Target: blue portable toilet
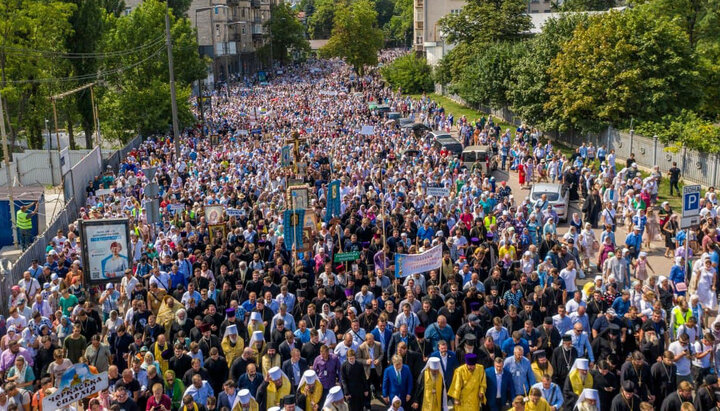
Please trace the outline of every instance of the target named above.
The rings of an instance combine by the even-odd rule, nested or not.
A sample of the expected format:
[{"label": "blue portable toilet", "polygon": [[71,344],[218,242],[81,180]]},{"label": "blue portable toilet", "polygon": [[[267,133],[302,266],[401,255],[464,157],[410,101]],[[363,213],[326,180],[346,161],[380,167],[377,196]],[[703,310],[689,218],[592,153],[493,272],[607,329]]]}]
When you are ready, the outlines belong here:
[{"label": "blue portable toilet", "polygon": [[[25,186],[23,187],[13,187],[13,195],[15,210],[16,212],[22,205],[31,205],[37,201],[38,205],[39,213],[32,217],[33,227],[32,234],[36,236],[44,231],[46,227],[44,197],[44,186]],[[10,204],[8,187],[0,187],[0,248],[6,246],[13,246],[12,223],[10,212]],[[18,241],[20,239],[18,231]]]}]

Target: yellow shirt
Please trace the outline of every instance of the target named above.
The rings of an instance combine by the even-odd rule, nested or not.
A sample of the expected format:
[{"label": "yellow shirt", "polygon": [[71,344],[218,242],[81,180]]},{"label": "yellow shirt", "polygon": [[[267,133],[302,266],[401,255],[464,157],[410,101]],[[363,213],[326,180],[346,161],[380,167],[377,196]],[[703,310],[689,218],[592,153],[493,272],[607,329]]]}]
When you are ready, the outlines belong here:
[{"label": "yellow shirt", "polygon": [[543,374],[547,374],[552,377],[554,371],[549,361],[548,361],[547,365],[547,369],[543,370],[540,369],[536,361],[531,364],[531,368],[535,376],[536,380],[538,382],[542,380],[542,378]]},{"label": "yellow shirt", "polygon": [[251,397],[248,407],[244,408],[241,405],[239,401],[236,402],[232,410],[233,411],[259,411],[259,406],[257,402],[252,398]]},{"label": "yellow shirt", "polygon": [[483,397],[482,404],[486,402],[484,395],[487,389],[487,383],[483,366],[477,364],[472,372],[471,372],[466,364],[456,369],[452,381],[448,395],[461,402],[459,406],[456,404],[455,411],[475,411],[479,410],[481,404],[479,394],[483,392]]},{"label": "yellow shirt", "polygon": [[298,387],[298,392],[304,394],[306,397],[306,404],[297,404],[305,410],[314,410],[313,404],[317,404],[320,408],[323,404],[320,401],[322,397],[323,392],[323,388],[321,382],[317,378],[313,385],[313,389],[312,393],[306,392],[305,389],[308,385],[305,383]]}]

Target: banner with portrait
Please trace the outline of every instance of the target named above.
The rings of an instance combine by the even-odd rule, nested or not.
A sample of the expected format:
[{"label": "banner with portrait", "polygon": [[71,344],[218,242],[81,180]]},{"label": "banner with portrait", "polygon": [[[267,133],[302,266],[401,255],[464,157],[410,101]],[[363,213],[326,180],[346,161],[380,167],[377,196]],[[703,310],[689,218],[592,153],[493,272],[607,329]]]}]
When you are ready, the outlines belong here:
[{"label": "banner with portrait", "polygon": [[333,217],[339,217],[341,214],[340,187],[340,180],[332,180],[328,186],[327,203],[326,209],[325,222],[329,222]]},{"label": "banner with portrait", "polygon": [[222,223],[223,219],[223,215],[224,207],[221,205],[205,205],[204,208],[204,212],[207,224],[210,225],[214,225]]},{"label": "banner with portrait", "polygon": [[87,282],[91,284],[100,283],[105,283],[109,281],[120,281],[126,269],[131,268],[129,260],[129,219],[102,219],[100,220],[81,220],[81,238],[85,276]]}]

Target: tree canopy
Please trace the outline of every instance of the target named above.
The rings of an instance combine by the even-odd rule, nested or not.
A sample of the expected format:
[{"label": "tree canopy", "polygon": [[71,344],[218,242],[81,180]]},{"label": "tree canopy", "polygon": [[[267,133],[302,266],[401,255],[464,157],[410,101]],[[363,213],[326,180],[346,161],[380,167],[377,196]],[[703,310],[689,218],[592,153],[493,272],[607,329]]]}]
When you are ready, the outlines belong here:
[{"label": "tree canopy", "polygon": [[358,0],[349,5],[338,4],[334,15],[332,34],[328,43],[320,51],[321,57],[342,57],[360,73],[364,73],[364,66],[377,64],[379,51],[383,44],[383,32],[378,28],[377,13],[372,3],[368,0]]},{"label": "tree canopy", "polygon": [[304,53],[310,51],[309,43],[305,36],[305,29],[301,22],[297,19],[297,11],[293,10],[288,3],[281,3],[272,6],[270,18],[265,24],[270,29],[272,46],[273,58],[283,64],[285,64],[291,61],[291,54],[296,53]]},{"label": "tree canopy", "polygon": [[399,88],[405,93],[412,93],[414,94],[426,92],[430,92],[434,90],[434,83],[432,75],[432,70],[425,58],[422,58],[413,53],[395,59],[392,63],[381,68],[381,73],[387,82],[391,84],[393,88]]},{"label": "tree canopy", "polygon": [[527,11],[527,0],[469,0],[459,13],[447,15],[440,20],[440,26],[449,43],[461,43],[474,44],[494,41],[515,40],[519,38],[531,28],[531,21]]}]

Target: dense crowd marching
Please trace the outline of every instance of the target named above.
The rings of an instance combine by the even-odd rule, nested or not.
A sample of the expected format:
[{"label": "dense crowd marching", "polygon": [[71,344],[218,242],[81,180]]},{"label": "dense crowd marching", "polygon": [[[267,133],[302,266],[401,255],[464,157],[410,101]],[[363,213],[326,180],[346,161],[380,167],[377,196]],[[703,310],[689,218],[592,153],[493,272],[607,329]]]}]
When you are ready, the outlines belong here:
[{"label": "dense crowd marching", "polygon": [[[621,170],[612,151],[588,144],[566,157],[534,129],[501,130],[491,119],[456,119],[426,97],[416,101],[386,87],[373,69],[360,77],[341,61],[316,61],[292,67],[263,84],[241,82],[218,92],[204,115],[206,127],[188,130],[177,158],[170,138],[151,138],[127,155],[117,172],[110,170],[90,183],[82,219],[127,217],[131,225],[130,249],[120,251],[132,262],[120,281],[95,288],[85,283],[77,224],[73,224],[48,243],[46,262],[34,262],[11,292],[8,315],[0,330],[1,410],[42,408],[42,399],[52,393],[64,371],[76,363],[86,363],[93,372],[108,372],[110,388],[82,401],[89,410],[362,410],[380,406],[395,410],[505,410],[641,410],[716,409],[720,403],[718,380],[720,322],[716,321],[717,199],[712,189],[703,199],[702,224],[686,234],[669,204],[656,205],[661,174],[656,170],[644,179],[631,158]],[[501,168],[516,171],[522,185],[548,180],[566,185],[572,201],[581,199],[583,216],[573,215],[567,233],[561,235],[557,215],[544,197],[533,201],[481,170],[464,168],[457,157],[433,147],[427,139],[389,120],[375,107],[382,104],[432,129],[457,130],[462,144],[487,144],[495,150]],[[288,246],[282,225],[289,181],[300,179],[311,188],[307,213],[314,217],[311,242],[303,252]],[[439,245],[444,252],[436,270],[396,278],[394,255],[421,253]],[[147,224],[144,193],[148,167],[156,167],[161,196],[162,224]],[[673,268],[651,267],[646,256],[652,242],[662,235]],[[211,236],[204,210],[210,204],[238,211],[224,216],[222,235]],[[341,216],[325,220],[329,182],[340,179]],[[298,143],[293,166],[281,166],[282,146]],[[333,256],[339,253],[360,252],[356,261],[335,264]],[[450,197],[426,196],[428,186],[449,187]],[[615,232],[628,231],[624,242],[616,241]],[[112,195],[95,196],[100,188],[112,189]],[[374,126],[372,134],[360,134],[362,126]],[[391,60],[397,53],[385,53],[380,60]],[[579,280],[596,273],[585,285]]]}]

